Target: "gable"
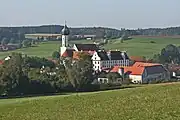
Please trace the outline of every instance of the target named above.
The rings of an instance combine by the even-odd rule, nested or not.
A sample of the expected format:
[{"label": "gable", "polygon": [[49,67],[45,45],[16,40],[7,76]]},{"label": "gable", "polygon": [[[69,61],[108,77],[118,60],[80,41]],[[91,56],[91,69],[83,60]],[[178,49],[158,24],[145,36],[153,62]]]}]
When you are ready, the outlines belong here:
[{"label": "gable", "polygon": [[101,60],[101,59],[97,53],[98,52],[95,52],[92,57],[91,59],[94,60]]},{"label": "gable", "polygon": [[66,50],[62,55],[62,57],[73,57],[73,53],[74,49],[66,49]]}]

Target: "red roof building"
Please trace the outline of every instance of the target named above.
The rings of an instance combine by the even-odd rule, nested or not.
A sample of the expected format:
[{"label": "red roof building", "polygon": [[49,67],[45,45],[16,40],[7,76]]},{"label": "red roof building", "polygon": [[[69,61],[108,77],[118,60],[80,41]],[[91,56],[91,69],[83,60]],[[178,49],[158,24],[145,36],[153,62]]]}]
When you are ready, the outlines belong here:
[{"label": "red roof building", "polygon": [[65,57],[71,57],[72,59],[73,55],[73,52],[76,50],[72,49],[66,49],[62,55],[60,56]]},{"label": "red roof building", "polygon": [[124,75],[128,75],[129,79],[131,79],[133,83],[147,83],[151,82],[155,80],[168,80],[170,79],[170,75],[168,70],[163,67],[163,65],[154,63],[149,63],[137,62],[132,66],[126,67],[116,66],[110,71],[113,72],[117,72],[119,73],[120,68],[123,68],[124,70]]}]

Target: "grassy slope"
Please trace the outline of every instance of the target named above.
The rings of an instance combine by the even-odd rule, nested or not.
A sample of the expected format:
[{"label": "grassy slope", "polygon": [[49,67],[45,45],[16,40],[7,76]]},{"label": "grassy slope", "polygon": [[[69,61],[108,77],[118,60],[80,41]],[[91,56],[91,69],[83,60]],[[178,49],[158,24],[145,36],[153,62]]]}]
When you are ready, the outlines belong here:
[{"label": "grassy slope", "polygon": [[59,50],[59,45],[60,47],[59,43],[61,42],[46,42],[39,44],[37,47],[25,48],[13,51],[5,52],[0,52],[0,58],[3,58],[8,55],[12,52],[17,52],[26,54],[35,56],[46,57],[51,56],[54,51]]},{"label": "grassy slope", "polygon": [[[180,45],[180,37],[179,39],[175,38],[174,39],[172,38],[134,38],[134,39],[127,41],[123,42],[125,43],[120,43],[120,41],[116,41],[111,43],[113,44],[109,44],[105,46],[108,49],[116,49],[123,50],[128,52],[128,54],[138,56],[142,56],[151,57],[154,55],[152,54],[158,53],[162,50],[161,49],[165,47],[166,45],[170,44],[174,44],[178,46]],[[157,42],[155,43],[149,43],[152,41]]]},{"label": "grassy slope", "polygon": [[[146,56],[151,57],[153,54],[158,53],[159,53],[162,48],[169,44],[171,44],[180,45],[180,38],[134,38],[134,39],[127,41],[123,42],[125,43],[120,43],[120,41],[118,40],[111,40],[111,42],[104,47],[107,49],[111,49],[116,50],[114,49],[124,50],[128,52],[128,54],[132,55],[141,56]],[[26,48],[18,50],[15,51],[17,52],[21,52],[30,55],[38,56],[43,57],[47,57],[52,55],[52,54],[55,50],[59,50],[59,43],[61,42],[46,42],[48,43],[43,43],[39,45],[39,47]],[[71,42],[72,44],[75,43],[93,43],[91,42],[86,40],[83,40],[79,41],[75,41]],[[0,52],[0,58],[2,58],[8,55],[11,52]],[[150,43],[150,41],[154,41],[157,43]]]},{"label": "grassy slope", "polygon": [[96,93],[65,96],[43,97],[31,98],[16,99],[6,100],[0,100],[0,119],[5,120],[128,120],[161,120],[159,119],[166,120],[180,120],[180,93],[179,95],[180,89],[180,84],[173,84],[171,85],[151,85],[143,87],[127,89],[114,91],[111,91]]}]

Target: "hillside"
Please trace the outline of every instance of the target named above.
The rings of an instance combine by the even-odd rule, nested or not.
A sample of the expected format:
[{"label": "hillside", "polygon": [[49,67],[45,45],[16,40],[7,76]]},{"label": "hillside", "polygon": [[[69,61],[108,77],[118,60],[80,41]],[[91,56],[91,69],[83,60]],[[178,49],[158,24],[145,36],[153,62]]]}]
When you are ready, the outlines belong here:
[{"label": "hillside", "polygon": [[44,97],[26,98],[18,99],[0,100],[0,119],[3,120],[23,120],[21,119],[28,120],[128,120],[126,119],[133,120],[161,120],[159,119],[166,120],[180,120],[180,93],[179,95],[180,89],[180,83],[173,84],[150,85],[133,88],[102,92],[90,93],[81,93],[66,95],[54,96]]},{"label": "hillside", "polygon": [[[166,45],[171,44],[175,44],[176,46],[180,46],[180,39],[178,38],[144,38],[140,37],[136,38],[136,37],[130,40],[124,41],[124,43],[120,43],[122,42],[118,39],[112,40],[111,39],[109,43],[103,46],[105,49],[109,49],[115,50],[117,49],[125,51],[130,55],[137,56],[142,56],[151,57],[155,54],[159,53],[163,47],[164,48]],[[6,52],[0,52],[0,59],[4,58],[4,57],[9,55],[9,53],[14,52],[18,52],[32,56],[47,57],[51,56],[54,51],[59,51],[60,43],[62,42],[58,41],[48,41],[50,42],[45,42],[40,44],[36,47],[24,48],[18,50]],[[71,44],[78,43],[93,43],[93,41],[83,40],[78,40],[76,41],[70,41]],[[153,41],[155,43],[150,43]]]}]

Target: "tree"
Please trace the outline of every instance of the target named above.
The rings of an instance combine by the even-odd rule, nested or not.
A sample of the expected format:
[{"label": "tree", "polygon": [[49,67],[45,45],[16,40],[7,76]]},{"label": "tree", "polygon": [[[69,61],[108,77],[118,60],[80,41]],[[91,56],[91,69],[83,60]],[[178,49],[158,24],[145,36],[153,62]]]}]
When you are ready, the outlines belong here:
[{"label": "tree", "polygon": [[60,58],[60,53],[56,51],[54,51],[52,55],[53,58],[58,59]]},{"label": "tree", "polygon": [[13,44],[17,43],[16,42],[14,38],[11,38],[9,43]]},{"label": "tree", "polygon": [[0,81],[1,81],[0,83],[3,83],[3,87],[4,87],[3,91],[5,94],[5,92],[10,95],[16,94],[16,93],[20,94],[21,93],[25,93],[28,89],[28,81],[27,72],[23,67],[23,62],[22,55],[17,53],[12,53],[11,57],[12,58],[4,63],[2,69],[1,67],[0,76]]},{"label": "tree", "polygon": [[4,37],[1,42],[1,45],[5,45],[9,43],[7,42],[9,42],[7,38]]},{"label": "tree", "polygon": [[116,73],[109,73],[108,72],[107,77],[110,83],[115,83],[116,82],[118,78],[122,78],[120,74]]},{"label": "tree", "polygon": [[29,40],[25,40],[22,42],[24,48],[25,47],[30,47],[31,46],[31,42]]},{"label": "tree", "polygon": [[166,63],[179,64],[180,62],[180,52],[179,48],[171,44],[169,45],[168,45],[164,48],[162,49],[160,54],[154,55],[153,60],[157,62],[164,63],[162,64]]},{"label": "tree", "polygon": [[36,41],[34,40],[32,40],[31,44],[34,45],[36,44]]},{"label": "tree", "polygon": [[24,59],[24,64],[29,67],[32,68],[41,68],[43,66],[53,68],[55,67],[55,64],[51,61],[48,60],[44,58],[37,57],[33,57],[25,56]]},{"label": "tree", "polygon": [[69,80],[72,85],[76,90],[77,91],[82,89],[88,85],[92,83],[93,77],[93,72],[91,60],[88,58],[90,57],[85,54],[80,54],[80,59],[75,61],[70,60],[66,61],[66,69],[68,77]]}]

